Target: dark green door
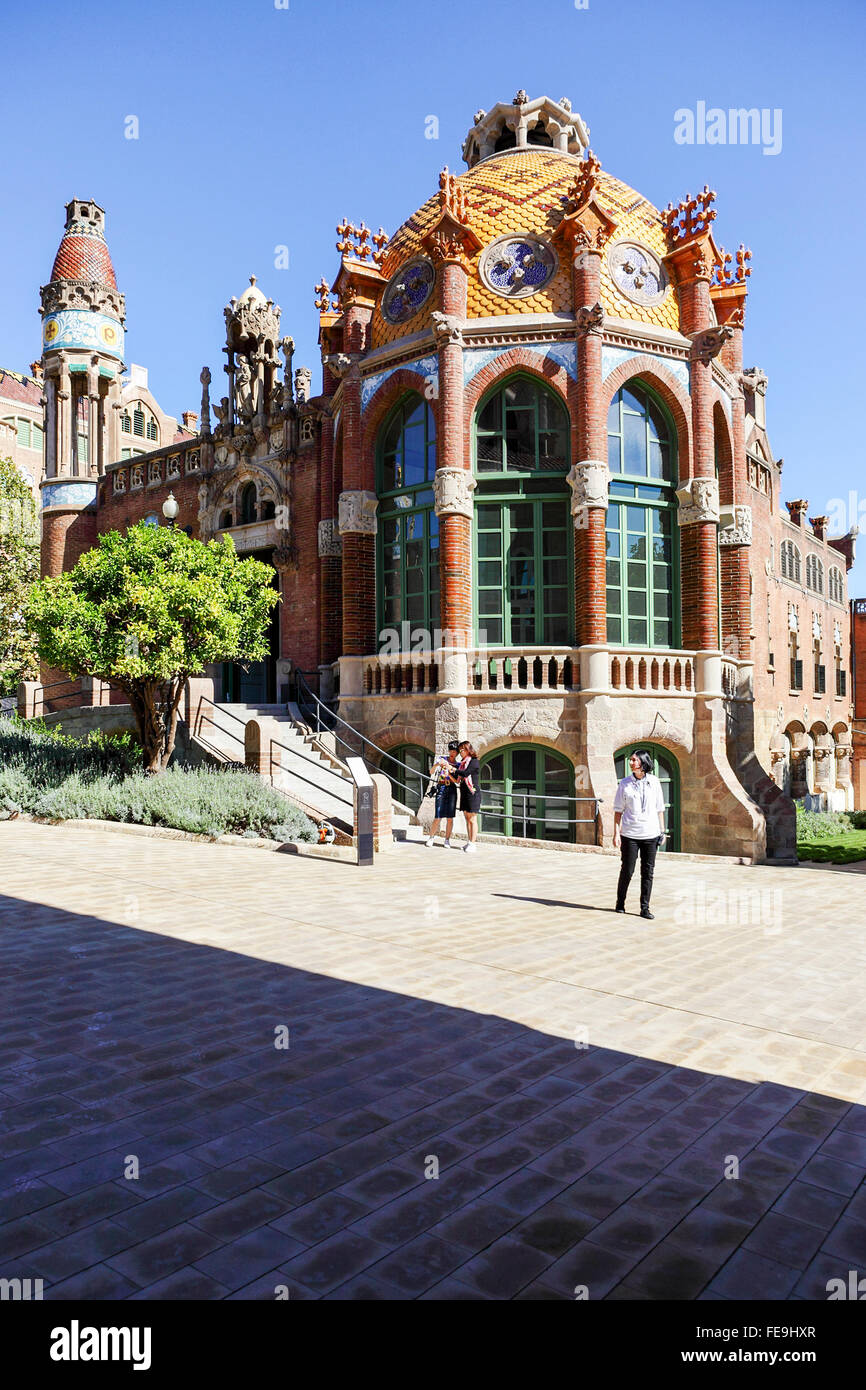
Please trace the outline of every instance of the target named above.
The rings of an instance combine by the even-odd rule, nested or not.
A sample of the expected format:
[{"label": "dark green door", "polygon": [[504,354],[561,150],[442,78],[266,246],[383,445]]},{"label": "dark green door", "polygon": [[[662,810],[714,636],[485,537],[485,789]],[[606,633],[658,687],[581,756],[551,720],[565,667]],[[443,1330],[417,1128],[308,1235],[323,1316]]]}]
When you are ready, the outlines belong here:
[{"label": "dark green door", "polygon": [[482,760],[481,772],[482,800],[481,829],[487,833],[527,839],[573,842],[575,838],[576,803],[574,797],[574,770],[567,760],[548,749],[530,745],[516,745],[498,750]]},{"label": "dark green door", "polygon": [[630,774],[629,759],[635,751],[644,750],[653,758],[653,771],[660,781],[665,803],[665,823],[668,839],[665,848],[672,852],[680,851],[680,816],[679,771],[677,761],[669,751],[657,745],[645,742],[632,744],[618,750],[614,758],[617,778],[622,779]]}]

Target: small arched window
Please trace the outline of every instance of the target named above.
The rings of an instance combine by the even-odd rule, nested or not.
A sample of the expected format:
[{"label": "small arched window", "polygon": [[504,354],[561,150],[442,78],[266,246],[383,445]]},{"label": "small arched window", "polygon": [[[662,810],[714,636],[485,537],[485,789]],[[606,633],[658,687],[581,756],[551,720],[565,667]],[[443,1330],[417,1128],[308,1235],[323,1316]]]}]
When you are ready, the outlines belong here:
[{"label": "small arched window", "polygon": [[837,567],[833,566],[829,570],[828,580],[829,596],[830,600],[842,604],[844,601],[844,583],[841,571]]},{"label": "small arched window", "polygon": [[476,470],[478,475],[512,473],[567,472],[570,460],[569,421],[566,409],[552,392],[530,377],[518,375],[508,379],[483,401],[476,418]]},{"label": "small arched window", "polygon": [[131,417],[128,411],[125,410],[121,416],[121,430],[125,433],[132,433],[132,424]]},{"label": "small arched window", "polygon": [[271,500],[267,500],[262,505],[261,513],[262,515],[262,520],[273,520],[275,517],[275,503]]},{"label": "small arched window", "polygon": [[145,431],[145,418],[143,409],[139,404],[134,408],[133,415],[133,433],[137,436],[144,437]]},{"label": "small arched window", "polygon": [[823,564],[817,555],[808,555],[806,563],[806,584],[809,589],[817,594],[823,594],[824,584]]},{"label": "small arched window", "polygon": [[240,525],[249,524],[257,520],[257,491],[255,483],[251,482],[244,487],[241,495],[240,512]]},{"label": "small arched window", "polygon": [[151,416],[147,419],[146,426],[146,435],[149,440],[156,441],[158,440],[158,429],[155,417]]},{"label": "small arched window", "polygon": [[792,540],[784,540],[781,545],[781,569],[782,577],[789,579],[796,583],[801,583],[801,553]]},{"label": "small arched window", "polygon": [[220,529],[230,529],[233,525],[233,519],[231,511],[224,511],[220,520]]}]

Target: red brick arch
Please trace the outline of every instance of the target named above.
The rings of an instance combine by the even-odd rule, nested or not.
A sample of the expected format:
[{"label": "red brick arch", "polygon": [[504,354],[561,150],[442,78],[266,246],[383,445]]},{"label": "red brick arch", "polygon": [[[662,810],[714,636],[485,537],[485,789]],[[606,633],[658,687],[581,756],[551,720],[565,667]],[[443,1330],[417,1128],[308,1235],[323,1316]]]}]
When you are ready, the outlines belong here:
[{"label": "red brick arch", "polygon": [[713,425],[714,437],[718,447],[720,498],[721,505],[733,506],[735,489],[734,476],[734,458],[732,429],[722,402],[722,391],[717,387],[715,402],[713,408]]},{"label": "red brick arch", "polygon": [[434,416],[438,438],[439,430],[439,412],[437,399],[427,399],[424,390],[429,377],[409,367],[400,367],[377,389],[363,413],[361,453],[364,487],[372,491],[376,491],[376,449],[379,432],[390,411],[407,392],[411,391],[426,399]]},{"label": "red brick arch", "polygon": [[647,354],[640,354],[623,362],[604,378],[601,390],[601,405],[605,417],[613,398],[620,389],[630,381],[637,379],[653,388],[664,403],[672,418],[677,435],[678,449],[678,470],[680,480],[686,480],[692,476],[691,420],[691,400],[672,373],[668,372],[659,360]]}]

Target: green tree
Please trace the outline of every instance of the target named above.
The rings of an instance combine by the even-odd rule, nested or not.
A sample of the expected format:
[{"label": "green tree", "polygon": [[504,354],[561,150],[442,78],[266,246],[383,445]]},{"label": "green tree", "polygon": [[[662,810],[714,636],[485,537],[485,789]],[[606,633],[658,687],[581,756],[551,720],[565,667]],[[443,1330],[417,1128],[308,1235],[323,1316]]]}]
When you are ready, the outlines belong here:
[{"label": "green tree", "polygon": [[145,769],[154,774],[165,769],[173,752],[180,701],[187,680],[215,661],[262,660],[266,655],[270,612],[280,598],[271,585],[273,569],[255,560],[240,560],[230,538],[205,544],[172,527],[154,527],[141,523],[123,534],[113,531],[101,536],[96,547],[82,555],[73,569],[55,578],[42,579],[31,591],[28,609],[43,661],[72,675],[99,678],[124,692],[137,720]]},{"label": "green tree", "polygon": [[40,540],[37,508],[30,489],[10,459],[0,459],[0,697],[14,694],[20,681],[35,677],[37,669],[36,639],[25,618],[27,596],[31,586],[38,579]]}]

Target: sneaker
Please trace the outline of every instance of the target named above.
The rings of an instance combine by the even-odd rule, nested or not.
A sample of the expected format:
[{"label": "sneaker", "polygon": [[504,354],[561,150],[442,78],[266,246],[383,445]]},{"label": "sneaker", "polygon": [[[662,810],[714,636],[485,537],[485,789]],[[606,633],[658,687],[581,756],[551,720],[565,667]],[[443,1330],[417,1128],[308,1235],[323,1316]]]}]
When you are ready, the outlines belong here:
[{"label": "sneaker", "polygon": [[435,842],[435,837],[429,836],[426,840],[426,847],[430,847],[434,846]]},{"label": "sneaker", "polygon": [[450,838],[445,838],[444,843],[444,848],[452,848],[452,843]]},{"label": "sneaker", "polygon": [[476,852],[476,846],[474,842],[468,842],[464,847],[464,852],[471,853]]}]

